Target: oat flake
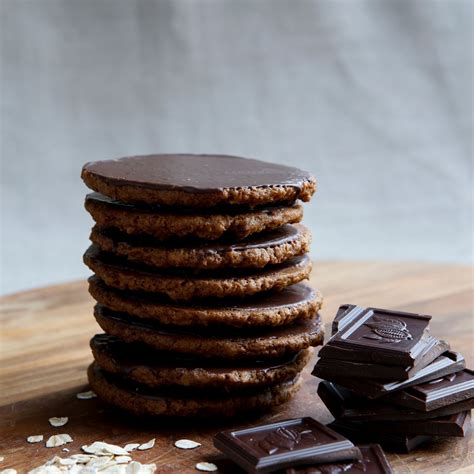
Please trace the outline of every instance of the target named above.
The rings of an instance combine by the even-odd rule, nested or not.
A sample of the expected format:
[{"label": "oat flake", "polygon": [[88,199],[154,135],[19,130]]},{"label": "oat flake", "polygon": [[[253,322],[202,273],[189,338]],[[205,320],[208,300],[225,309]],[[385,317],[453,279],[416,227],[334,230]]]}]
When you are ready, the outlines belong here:
[{"label": "oat flake", "polygon": [[137,449],[140,450],[145,450],[153,448],[155,444],[155,438],[152,439],[146,443],[140,445]]},{"label": "oat flake", "polygon": [[76,394],[76,397],[81,400],[85,400],[95,398],[97,397],[96,393],[90,390],[89,391],[81,392]]},{"label": "oat flake", "polygon": [[174,443],[175,447],[182,449],[193,449],[198,447],[201,446],[201,443],[186,439],[182,439],[178,440]]},{"label": "oat flake", "polygon": [[207,462],[200,462],[195,465],[195,468],[200,471],[209,472],[214,472],[218,470],[218,468],[215,464]]},{"label": "oat flake", "polygon": [[53,417],[49,418],[49,423],[54,427],[60,427],[65,425],[68,421],[68,417]]},{"label": "oat flake", "polygon": [[51,447],[56,447],[64,445],[64,444],[73,442],[73,439],[67,434],[59,434],[57,435],[53,435],[48,439],[46,443],[46,447],[50,448]]}]

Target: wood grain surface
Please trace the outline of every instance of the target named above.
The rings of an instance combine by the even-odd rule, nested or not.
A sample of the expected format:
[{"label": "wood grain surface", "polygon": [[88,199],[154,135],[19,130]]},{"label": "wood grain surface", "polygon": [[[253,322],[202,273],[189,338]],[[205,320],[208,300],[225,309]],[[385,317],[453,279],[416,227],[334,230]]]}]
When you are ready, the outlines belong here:
[{"label": "wood grain surface", "polygon": [[[61,448],[45,448],[44,443],[28,444],[25,438],[30,435],[68,433],[75,441],[67,446],[71,454],[79,452],[82,445],[98,440],[124,445],[129,442],[144,442],[156,437],[154,449],[134,454],[135,459],[142,462],[156,462],[159,473],[193,473],[197,462],[205,460],[217,463],[220,472],[239,472],[213,448],[212,437],[217,431],[266,421],[301,416],[311,416],[326,424],[331,417],[316,394],[318,380],[308,374],[313,362],[306,371],[304,387],[292,402],[258,419],[242,419],[216,422],[183,420],[134,420],[96,400],[77,400],[75,394],[87,389],[85,371],[91,359],[88,339],[99,330],[92,315],[93,303],[86,290],[86,281],[67,284],[33,290],[5,297],[1,301],[1,416],[0,455],[5,458],[0,463],[0,470],[11,467],[22,473],[41,464],[55,455],[64,455]],[[454,349],[463,353],[470,367],[474,366],[473,335],[473,267],[415,263],[347,262],[316,262],[311,283],[325,294],[325,304],[322,314],[327,325],[340,303],[353,303],[433,314],[432,333],[449,341]],[[388,454],[396,473],[427,473],[474,472],[474,461],[472,436],[437,441],[407,455]],[[189,438],[203,443],[199,449],[187,451],[173,447],[173,440]],[[69,416],[70,422],[62,428],[52,428],[47,421],[50,416]]]}]

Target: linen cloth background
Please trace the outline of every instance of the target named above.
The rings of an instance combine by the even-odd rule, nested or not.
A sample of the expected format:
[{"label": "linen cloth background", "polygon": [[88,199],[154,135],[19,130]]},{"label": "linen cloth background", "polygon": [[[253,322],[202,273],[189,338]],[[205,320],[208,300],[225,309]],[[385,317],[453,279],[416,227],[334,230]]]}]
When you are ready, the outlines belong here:
[{"label": "linen cloth background", "polygon": [[88,276],[81,259],[92,223],[82,206],[87,190],[78,176],[85,161],[156,152],[228,153],[293,165],[312,171],[319,179],[319,191],[306,209],[305,222],[314,232],[313,254],[316,259],[390,259],[462,262],[472,261],[472,2],[460,0],[287,1],[215,0],[188,1],[172,0],[1,0],[2,96],[2,286],[2,293]]}]

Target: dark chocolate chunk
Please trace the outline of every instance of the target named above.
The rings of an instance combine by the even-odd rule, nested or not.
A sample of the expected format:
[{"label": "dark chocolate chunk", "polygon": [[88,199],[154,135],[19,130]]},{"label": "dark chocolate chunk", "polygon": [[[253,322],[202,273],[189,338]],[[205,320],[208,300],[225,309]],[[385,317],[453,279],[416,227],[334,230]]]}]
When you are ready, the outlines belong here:
[{"label": "dark chocolate chunk", "polygon": [[411,435],[442,436],[451,436],[464,437],[469,429],[471,417],[470,410],[438,418],[423,420],[413,420],[408,423],[405,421],[381,421],[361,422],[360,427],[363,431],[376,434],[385,433]]},{"label": "dark chocolate chunk", "polygon": [[351,422],[336,420],[327,426],[356,443],[378,442],[385,450],[400,453],[408,453],[419,446],[432,441],[435,437],[422,435],[411,435],[382,433],[372,434],[364,431],[364,427],[363,423],[355,422]]},{"label": "dark chocolate chunk", "polygon": [[393,471],[380,445],[376,444],[358,446],[362,455],[362,459],[348,462],[344,462],[325,464],[296,468],[290,468],[286,470],[286,474],[339,474],[343,473],[347,474],[363,472],[367,474],[391,474]]},{"label": "dark chocolate chunk", "polygon": [[464,370],[437,378],[433,380],[410,387],[402,391],[391,394],[385,399],[392,402],[415,409],[425,411],[430,411],[465,400],[474,398],[474,374],[472,370],[464,369]]},{"label": "dark chocolate chunk", "polygon": [[428,412],[420,411],[386,402],[382,400],[372,400],[359,396],[348,390],[331,382],[323,381],[318,385],[318,394],[328,409],[335,418],[347,421],[386,421],[421,420],[445,416],[469,410],[474,407],[474,398],[462,401]]},{"label": "dark chocolate chunk", "polygon": [[340,328],[320,351],[320,356],[324,357],[363,362],[377,363],[390,365],[413,366],[417,365],[426,353],[428,346],[436,344],[436,339],[430,336],[427,328],[432,316],[373,308],[364,308],[347,304],[346,312],[340,314],[337,324]]},{"label": "dark chocolate chunk", "polygon": [[299,465],[316,464],[357,459],[361,459],[361,453],[352,443],[343,437],[311,418],[307,417],[272,423],[235,431],[219,432],[214,438],[214,446],[221,451],[249,473],[262,473]]},{"label": "dark chocolate chunk", "polygon": [[312,374],[318,377],[331,380],[335,378],[347,377],[402,381],[410,379],[443,353],[449,349],[449,344],[444,341],[440,341],[433,339],[433,345],[428,348],[422,361],[413,367],[408,367],[389,365],[376,364],[365,362],[358,362],[347,360],[341,360],[324,357],[319,359]]},{"label": "dark chocolate chunk", "polygon": [[389,382],[383,382],[375,380],[371,380],[354,378],[341,378],[317,369],[319,362],[316,366],[313,374],[334,382],[358,394],[374,399],[399,391],[411,386],[442,377],[461,371],[465,366],[465,362],[464,358],[460,353],[448,351],[434,361],[429,365],[418,371],[414,376],[407,380],[400,380]]}]

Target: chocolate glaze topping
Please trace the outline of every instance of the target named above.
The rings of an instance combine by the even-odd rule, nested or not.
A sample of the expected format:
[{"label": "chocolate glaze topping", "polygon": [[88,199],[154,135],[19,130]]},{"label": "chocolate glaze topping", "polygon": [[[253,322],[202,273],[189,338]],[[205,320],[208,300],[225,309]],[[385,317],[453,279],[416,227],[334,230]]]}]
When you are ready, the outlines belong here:
[{"label": "chocolate glaze topping", "polygon": [[187,369],[205,368],[207,372],[216,373],[228,373],[232,371],[245,371],[259,369],[263,371],[267,371],[290,364],[299,356],[300,352],[283,357],[269,360],[260,360],[246,361],[210,358],[206,359],[174,352],[160,351],[139,343],[126,343],[115,337],[107,334],[97,334],[90,341],[91,348],[116,361],[120,365],[125,375],[138,367],[145,366],[152,368],[175,368],[176,370]]},{"label": "chocolate glaze topping", "polygon": [[224,327],[207,327],[203,328],[182,326],[162,325],[153,320],[141,319],[136,318],[124,313],[113,311],[100,304],[96,304],[94,308],[94,315],[99,322],[103,319],[106,320],[114,321],[117,326],[125,326],[142,328],[152,333],[182,337],[186,336],[215,339],[225,338],[236,341],[247,338],[268,338],[272,339],[305,334],[318,334],[322,331],[321,324],[321,320],[318,313],[314,319],[299,321],[287,326],[267,327],[256,327],[239,329]]},{"label": "chocolate glaze topping", "polygon": [[291,272],[296,268],[298,269],[306,267],[310,262],[309,256],[305,254],[301,256],[294,257],[280,264],[270,265],[263,268],[249,269],[244,268],[213,270],[204,270],[194,271],[193,269],[169,268],[163,269],[151,267],[143,264],[129,261],[124,258],[100,251],[99,247],[94,244],[89,247],[84,256],[85,262],[95,262],[104,264],[119,271],[131,270],[158,277],[175,278],[205,278],[210,279],[233,278],[245,278],[269,276],[277,272]]},{"label": "chocolate glaze topping", "polygon": [[270,248],[289,243],[297,239],[302,233],[306,231],[304,226],[287,224],[272,230],[254,234],[240,241],[236,241],[228,238],[216,240],[211,242],[194,239],[173,240],[172,242],[164,242],[150,236],[143,234],[139,235],[127,234],[114,228],[103,229],[97,228],[96,231],[111,239],[115,242],[126,242],[128,245],[161,248],[186,249],[196,249],[210,253],[215,252],[221,253],[235,251],[240,251],[250,249]]},{"label": "chocolate glaze topping", "polygon": [[161,154],[155,155],[137,156],[118,159],[92,162],[86,164],[82,170],[107,180],[117,186],[135,184],[143,187],[167,190],[178,190],[193,193],[206,193],[235,188],[255,187],[290,186],[300,190],[304,182],[312,179],[310,174],[296,168],[256,160],[224,155]]},{"label": "chocolate glaze topping", "polygon": [[107,286],[101,279],[96,276],[89,277],[90,283],[104,288],[108,291],[123,295],[131,299],[136,299],[138,304],[142,301],[169,306],[174,308],[178,307],[184,310],[188,308],[196,308],[200,310],[212,309],[214,310],[218,309],[222,311],[235,309],[248,310],[262,310],[286,308],[306,304],[317,297],[315,292],[312,288],[305,284],[300,283],[287,287],[280,291],[272,290],[267,292],[263,292],[243,298],[225,298],[224,300],[217,298],[200,299],[191,303],[183,302],[176,302],[172,300],[164,294],[134,291],[118,290]]}]

